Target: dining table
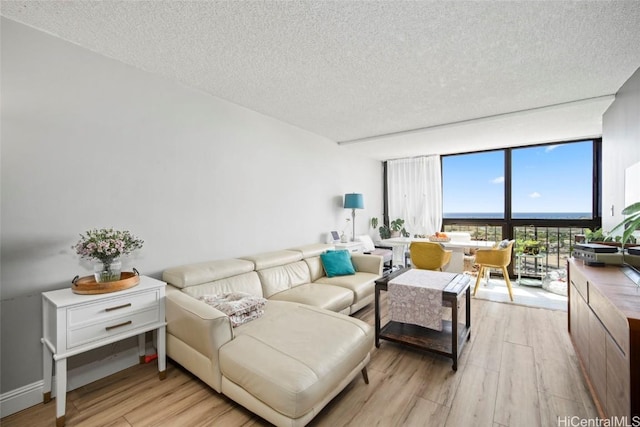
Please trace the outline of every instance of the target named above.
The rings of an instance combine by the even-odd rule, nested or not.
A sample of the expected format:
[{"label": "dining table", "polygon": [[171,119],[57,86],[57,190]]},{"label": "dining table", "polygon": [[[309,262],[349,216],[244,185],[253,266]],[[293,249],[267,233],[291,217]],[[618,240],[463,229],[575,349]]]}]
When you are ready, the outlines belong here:
[{"label": "dining table", "polygon": [[[452,251],[451,260],[444,270],[449,272],[462,273],[464,270],[464,257],[471,249],[490,248],[494,246],[495,242],[491,241],[458,239],[452,239],[448,241],[436,241],[446,249]],[[409,246],[412,242],[433,242],[429,238],[411,237],[394,237],[381,240],[381,244],[385,246],[389,246],[393,248],[393,265],[406,266],[405,258],[405,254],[408,250]]]}]

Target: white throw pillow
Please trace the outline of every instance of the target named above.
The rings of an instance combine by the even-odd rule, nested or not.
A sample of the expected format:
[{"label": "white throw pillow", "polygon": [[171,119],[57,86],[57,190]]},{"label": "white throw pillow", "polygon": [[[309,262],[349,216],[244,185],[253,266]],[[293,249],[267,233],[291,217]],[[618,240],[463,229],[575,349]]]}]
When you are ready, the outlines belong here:
[{"label": "white throw pillow", "polygon": [[374,250],[375,250],[375,246],[370,236],[366,235],[359,235],[361,236],[357,236],[357,240],[361,242],[363,244],[364,248],[364,252],[370,252]]},{"label": "white throw pillow", "polygon": [[499,243],[498,248],[501,249],[507,248],[511,241],[507,239],[504,239]]}]

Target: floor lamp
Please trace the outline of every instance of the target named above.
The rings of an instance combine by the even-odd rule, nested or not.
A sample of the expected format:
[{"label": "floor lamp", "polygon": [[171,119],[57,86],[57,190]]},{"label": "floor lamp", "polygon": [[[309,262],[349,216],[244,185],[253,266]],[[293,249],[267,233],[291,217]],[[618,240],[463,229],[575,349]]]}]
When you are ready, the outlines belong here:
[{"label": "floor lamp", "polygon": [[355,241],[355,209],[364,209],[363,199],[363,195],[359,193],[347,193],[344,197],[344,209],[352,209],[352,224],[353,228],[352,233],[352,241]]}]

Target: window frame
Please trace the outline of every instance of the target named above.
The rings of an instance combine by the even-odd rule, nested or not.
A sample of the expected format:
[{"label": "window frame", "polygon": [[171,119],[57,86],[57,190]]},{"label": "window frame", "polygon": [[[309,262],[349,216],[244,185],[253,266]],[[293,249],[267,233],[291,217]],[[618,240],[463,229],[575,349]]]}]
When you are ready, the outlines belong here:
[{"label": "window frame", "polygon": [[[502,226],[503,237],[511,239],[514,234],[513,231],[514,227],[534,226],[547,227],[580,227],[594,229],[602,226],[601,190],[602,138],[585,138],[575,140],[563,141],[503,148],[450,154],[441,156],[441,170],[442,168],[442,158],[450,156],[481,153],[491,151],[503,151],[505,161],[504,168],[505,184],[504,193],[504,219],[470,218],[443,218],[443,230],[446,225],[454,224],[467,225],[481,225]],[[592,170],[593,174],[592,187],[592,219],[527,219],[513,218],[512,205],[512,151],[516,149],[550,146],[580,142],[592,141],[593,157]],[[571,183],[566,183],[568,190]]]}]

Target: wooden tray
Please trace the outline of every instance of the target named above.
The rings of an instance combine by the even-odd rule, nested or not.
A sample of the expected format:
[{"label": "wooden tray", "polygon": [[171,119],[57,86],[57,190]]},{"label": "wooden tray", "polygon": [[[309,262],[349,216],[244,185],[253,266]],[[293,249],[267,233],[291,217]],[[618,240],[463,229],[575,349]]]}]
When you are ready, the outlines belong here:
[{"label": "wooden tray", "polygon": [[124,290],[138,285],[140,280],[138,272],[134,271],[135,272],[121,272],[121,279],[117,281],[103,282],[99,283],[95,281],[95,276],[75,277],[72,281],[72,292],[78,294],[100,294]]}]

